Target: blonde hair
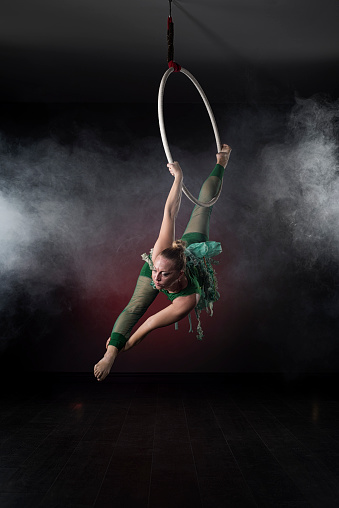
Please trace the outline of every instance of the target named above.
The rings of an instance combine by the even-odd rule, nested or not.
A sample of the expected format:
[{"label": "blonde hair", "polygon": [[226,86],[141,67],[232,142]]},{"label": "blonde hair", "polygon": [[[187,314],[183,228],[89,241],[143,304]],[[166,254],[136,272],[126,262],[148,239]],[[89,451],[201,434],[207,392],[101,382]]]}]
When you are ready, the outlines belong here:
[{"label": "blonde hair", "polygon": [[185,250],[187,243],[180,239],[173,242],[171,247],[165,249],[159,254],[169,260],[173,262],[176,270],[181,271],[185,271],[186,265],[186,261]]}]

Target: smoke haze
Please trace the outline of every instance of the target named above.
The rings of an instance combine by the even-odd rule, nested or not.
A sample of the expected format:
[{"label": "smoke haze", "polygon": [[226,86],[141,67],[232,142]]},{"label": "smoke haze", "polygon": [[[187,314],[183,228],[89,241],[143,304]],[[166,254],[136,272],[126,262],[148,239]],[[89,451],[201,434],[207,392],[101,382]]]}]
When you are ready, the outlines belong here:
[{"label": "smoke haze", "polygon": [[[271,357],[275,358],[274,369],[332,369],[337,347],[334,339],[338,326],[339,201],[337,124],[339,111],[338,104],[317,97],[298,101],[292,109],[229,107],[225,116],[222,107],[216,108],[221,138],[233,147],[221,198],[212,211],[211,238],[222,242],[224,251],[218,273],[223,308],[215,311],[213,328],[221,338],[226,330],[227,340],[216,340],[214,347],[204,350],[205,361],[196,359],[194,368],[205,370],[256,369],[250,360],[251,348],[264,347],[266,357],[257,368],[267,370]],[[51,316],[72,314],[75,301],[96,299],[102,303],[113,298],[129,298],[141,265],[139,255],[153,246],[160,223],[163,204],[171,183],[162,146],[155,126],[144,117],[136,119],[128,108],[126,119],[120,113],[109,128],[79,125],[67,118],[67,128],[57,127],[54,118],[44,136],[24,135],[18,137],[3,130],[0,145],[1,168],[0,179],[0,267],[1,271],[0,312],[3,317],[2,350],[25,328],[25,319],[39,311],[42,334],[48,333]],[[186,186],[196,194],[214,159],[214,149],[209,124],[188,136],[187,128],[168,120],[172,154],[183,166]],[[192,206],[184,196],[177,229],[182,234]],[[148,369],[154,369],[159,360],[152,358]],[[112,324],[112,315],[108,313],[103,319]],[[77,368],[85,371],[88,364],[84,361]],[[246,353],[239,350],[250,343]],[[107,310],[104,303],[100,315]],[[138,124],[129,129],[129,122]]]}]

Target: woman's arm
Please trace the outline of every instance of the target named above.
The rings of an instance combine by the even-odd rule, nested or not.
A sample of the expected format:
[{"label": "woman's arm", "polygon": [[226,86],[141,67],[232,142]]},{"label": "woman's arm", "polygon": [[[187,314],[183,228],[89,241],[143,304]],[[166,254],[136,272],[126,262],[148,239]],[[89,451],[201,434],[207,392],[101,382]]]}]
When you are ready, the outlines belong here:
[{"label": "woman's arm", "polygon": [[148,318],[136,331],[125,344],[124,348],[119,351],[115,346],[107,345],[107,350],[104,356],[94,367],[94,374],[98,381],[104,380],[109,373],[118,354],[128,350],[139,343],[142,340],[154,329],[166,326],[176,322],[180,320],[188,314],[196,305],[196,293],[188,296],[176,298],[173,303],[161,311]]},{"label": "woman's arm", "polygon": [[168,163],[169,170],[174,177],[175,178],[165,204],[163,218],[158,238],[154,246],[152,260],[154,261],[160,252],[169,247],[171,247],[175,237],[175,220],[178,214],[181,202],[183,177],[181,168],[178,162]]},{"label": "woman's arm", "polygon": [[197,302],[195,293],[191,295],[176,298],[169,306],[148,318],[132,335],[126,343],[122,351],[126,351],[140,342],[153,330],[164,327],[179,321],[189,314],[193,310]]}]

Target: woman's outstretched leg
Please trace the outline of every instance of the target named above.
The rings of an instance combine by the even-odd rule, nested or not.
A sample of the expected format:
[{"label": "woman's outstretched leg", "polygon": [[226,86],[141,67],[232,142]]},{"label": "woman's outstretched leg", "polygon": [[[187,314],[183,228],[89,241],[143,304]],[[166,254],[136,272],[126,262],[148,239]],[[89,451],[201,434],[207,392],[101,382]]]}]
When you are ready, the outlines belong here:
[{"label": "woman's outstretched leg", "polygon": [[133,327],[145,313],[156,297],[158,293],[151,285],[151,271],[146,262],[141,271],[132,297],[128,304],[116,320],[111,336],[108,340],[106,346],[107,350],[104,356],[94,367],[94,374],[98,381],[102,381],[108,375],[117,356],[123,349],[130,336]]},{"label": "woman's outstretched leg", "polygon": [[[114,326],[111,337],[107,344],[107,350],[104,356],[94,367],[94,374],[98,381],[102,381],[108,375],[119,352],[124,350],[125,345],[129,338],[133,327],[144,314],[159,292],[151,286],[152,272],[146,262],[140,273],[134,293],[129,303],[118,318]],[[163,218],[158,238],[154,246],[153,253],[153,260],[164,249],[171,246],[174,239],[175,221],[180,207],[182,190],[182,172],[179,164],[175,162],[167,165],[174,179],[173,183],[165,203]]]},{"label": "woman's outstretched leg", "polygon": [[[209,238],[209,225],[211,212],[213,207],[204,207],[197,205],[195,205],[188,224],[182,238],[189,244],[201,241],[207,241]],[[214,169],[202,185],[199,195],[199,200],[203,202],[208,202],[217,194],[220,188],[224,172],[228,162],[231,151],[231,149],[228,145],[223,144],[220,152],[216,154],[217,163]]]}]

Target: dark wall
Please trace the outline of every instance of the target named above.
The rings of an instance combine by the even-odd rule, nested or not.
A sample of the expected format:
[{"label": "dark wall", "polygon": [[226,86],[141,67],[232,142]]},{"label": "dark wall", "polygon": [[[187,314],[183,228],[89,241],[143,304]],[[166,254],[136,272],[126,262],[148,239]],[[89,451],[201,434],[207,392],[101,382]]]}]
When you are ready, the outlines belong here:
[{"label": "dark wall", "polygon": [[[159,135],[156,104],[22,104],[1,104],[0,235],[0,267],[1,363],[3,368],[56,371],[89,371],[102,355],[115,318],[128,301],[142,263],[139,255],[152,247],[159,228],[164,201],[172,181]],[[212,211],[211,239],[222,241],[223,250],[217,270],[221,297],[215,306],[213,318],[203,317],[204,340],[200,342],[188,330],[188,319],[181,321],[177,332],[171,327],[154,332],[138,347],[118,358],[114,368],[116,372],[332,372],[338,368],[338,314],[339,211],[338,154],[335,126],[338,119],[338,104],[323,97],[314,97],[283,105],[213,105],[222,139],[234,148],[224,181],[223,193]],[[199,104],[171,104],[165,110],[166,126],[173,157],[182,164],[186,186],[195,194],[214,164],[216,150],[211,128],[204,107]],[[177,226],[178,237],[183,232],[192,205],[184,196]],[[166,298],[159,295],[154,310],[168,304]]]}]

